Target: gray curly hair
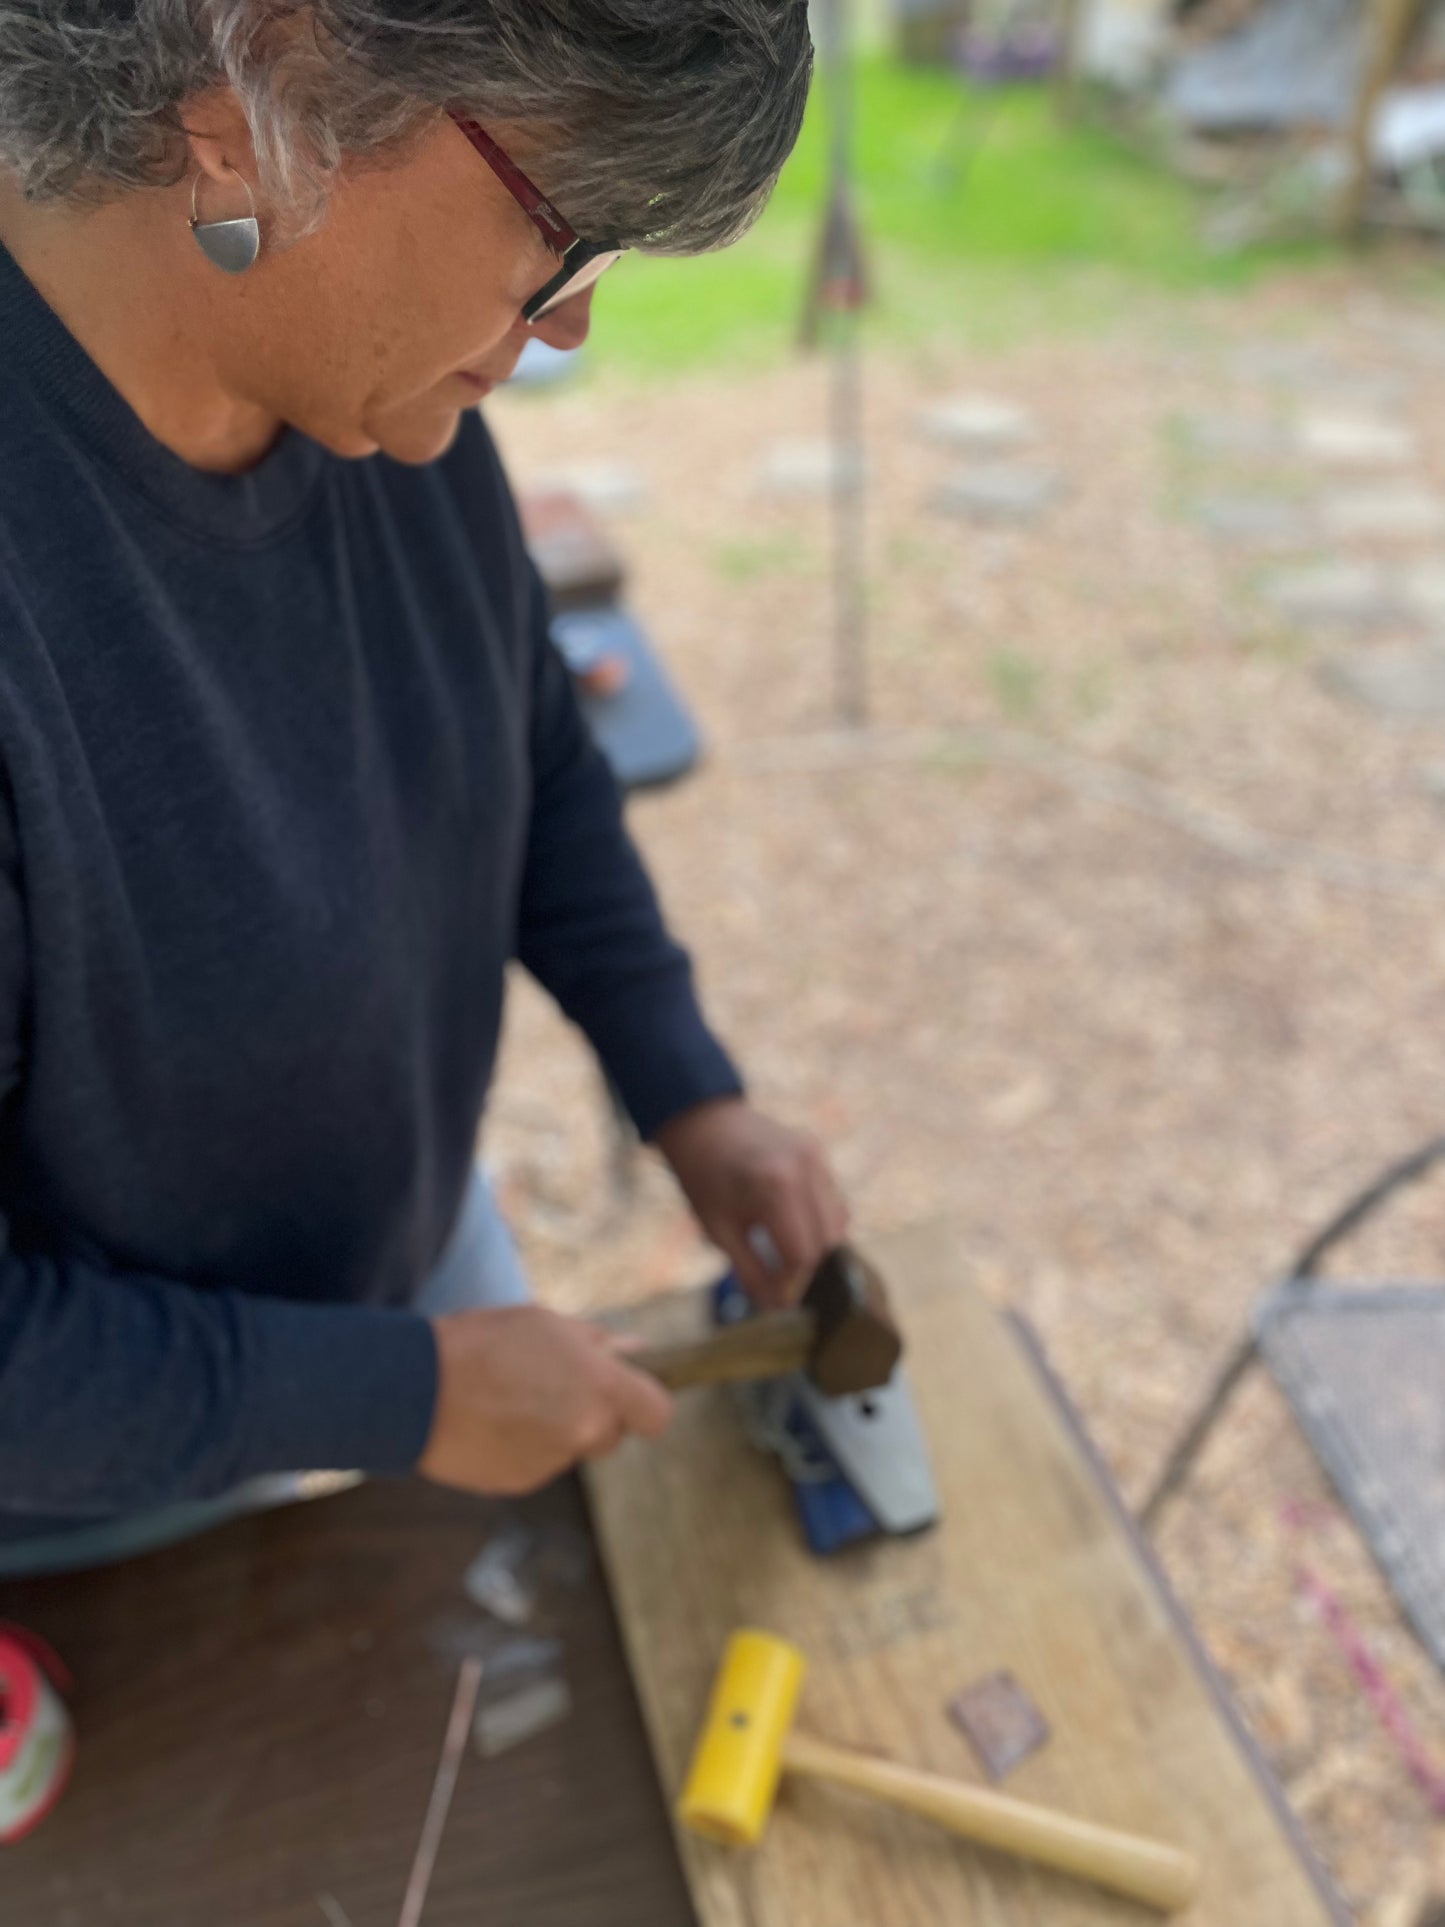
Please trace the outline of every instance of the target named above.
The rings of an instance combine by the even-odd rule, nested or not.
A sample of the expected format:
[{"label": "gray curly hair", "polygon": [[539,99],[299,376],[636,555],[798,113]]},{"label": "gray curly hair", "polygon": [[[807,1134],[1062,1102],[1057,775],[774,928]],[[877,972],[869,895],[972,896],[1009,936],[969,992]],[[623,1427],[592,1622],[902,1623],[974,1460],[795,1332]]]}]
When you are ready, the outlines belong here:
[{"label": "gray curly hair", "polygon": [[263,193],[296,232],[317,224],[324,211],[328,181],[345,155],[384,153],[433,123],[442,108],[463,108],[484,124],[525,123],[536,128],[543,160],[530,169],[580,232],[658,251],[688,253],[724,245],[746,229],[768,195],[800,127],[812,62],[806,0],[0,0],[0,157],[32,199],[97,197],[180,180],[187,165],[182,123],[184,103],[218,83],[231,85],[251,125]]}]

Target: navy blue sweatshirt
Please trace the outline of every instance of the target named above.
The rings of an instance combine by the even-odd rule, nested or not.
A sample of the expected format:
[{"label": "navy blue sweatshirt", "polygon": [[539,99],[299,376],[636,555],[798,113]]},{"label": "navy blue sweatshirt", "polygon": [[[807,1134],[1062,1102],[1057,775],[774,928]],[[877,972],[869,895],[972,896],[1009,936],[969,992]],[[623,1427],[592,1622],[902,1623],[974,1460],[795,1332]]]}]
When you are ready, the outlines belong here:
[{"label": "navy blue sweatshirt", "polygon": [[686,956],[670,939],[546,629],[544,601],[492,443],[474,414],[449,455],[427,468],[336,459],[293,431],[241,478],[198,473],[157,444],[9,258],[0,257],[0,1535],[212,1494],[261,1471],[313,1467],[409,1470],[425,1444],[436,1394],[434,1338],[409,1303],[443,1247],[460,1204],[497,1046],[506,963],[518,957],[591,1039],[644,1136],[691,1104],[738,1089],[735,1070],[699,1015]]}]

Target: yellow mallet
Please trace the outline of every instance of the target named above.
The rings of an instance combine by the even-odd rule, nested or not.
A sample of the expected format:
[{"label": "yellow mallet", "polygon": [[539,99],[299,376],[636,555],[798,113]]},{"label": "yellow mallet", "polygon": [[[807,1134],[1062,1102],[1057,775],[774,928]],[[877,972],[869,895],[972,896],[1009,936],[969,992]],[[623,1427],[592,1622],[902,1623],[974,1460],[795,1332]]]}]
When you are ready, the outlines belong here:
[{"label": "yellow mallet", "polygon": [[681,1823],[706,1838],[736,1847],[756,1844],[766,1824],[783,1770],[837,1783],[921,1815],[970,1840],[1076,1876],[1168,1913],[1186,1907],[1198,1888],[1200,1867],[1190,1855],[1177,1849],[1028,1804],[991,1791],[820,1742],[791,1730],[805,1671],[803,1655],[785,1640],[754,1629],[733,1634],[714,1686],[706,1720],[677,1810]]}]

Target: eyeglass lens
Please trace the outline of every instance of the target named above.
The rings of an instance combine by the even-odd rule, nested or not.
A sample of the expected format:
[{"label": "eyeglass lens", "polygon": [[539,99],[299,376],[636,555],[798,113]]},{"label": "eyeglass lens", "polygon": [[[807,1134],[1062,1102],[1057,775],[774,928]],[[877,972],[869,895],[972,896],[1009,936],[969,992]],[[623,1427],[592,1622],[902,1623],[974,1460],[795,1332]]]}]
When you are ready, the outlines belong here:
[{"label": "eyeglass lens", "polygon": [[535,306],[529,303],[525,314],[528,322],[535,322],[584,291],[598,280],[600,276],[620,260],[625,249],[599,253],[580,265],[575,273],[544,289],[536,300]]}]

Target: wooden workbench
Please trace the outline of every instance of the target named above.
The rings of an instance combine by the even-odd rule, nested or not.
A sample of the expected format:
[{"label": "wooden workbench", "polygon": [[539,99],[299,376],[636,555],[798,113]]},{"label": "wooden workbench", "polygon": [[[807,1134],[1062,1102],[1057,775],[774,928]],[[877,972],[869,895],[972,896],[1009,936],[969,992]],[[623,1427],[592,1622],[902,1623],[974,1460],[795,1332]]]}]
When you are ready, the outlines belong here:
[{"label": "wooden workbench", "polygon": [[[1319,1927],[1336,1913],[1109,1495],[1102,1476],[1028,1346],[970,1293],[946,1243],[924,1238],[877,1250],[901,1295],[950,1517],[943,1533],[820,1567],[801,1555],[777,1473],[743,1447],[725,1397],[690,1396],[667,1445],[618,1459],[597,1490],[664,1772],[675,1785],[723,1634],[741,1616],[801,1635],[815,1662],[806,1714],[819,1729],[965,1774],[970,1756],[940,1713],[943,1694],[996,1665],[1011,1665],[1053,1719],[1055,1740],[1009,1782],[1011,1789],[1199,1843],[1212,1873],[1206,1927]],[[332,1896],[354,1927],[395,1927],[457,1674],[448,1636],[466,1610],[460,1576],[501,1516],[496,1508],[414,1484],[384,1484],[236,1523],[207,1537],[99,1574],[0,1586],[0,1612],[51,1639],[78,1675],[79,1770],[59,1809],[30,1841],[0,1851],[0,1924],[17,1927],[327,1927],[319,1896]],[[941,1927],[1142,1927],[1148,1916],[996,1861],[823,1793],[784,1802],[763,1850],[742,1863],[713,1852],[691,1866],[701,1905],[690,1902],[606,1593],[596,1572],[554,1605],[575,1700],[573,1719],[496,1762],[465,1759],[424,1927],[699,1927]],[[569,1481],[524,1510],[586,1525],[579,1493]]]},{"label": "wooden workbench", "polygon": [[[79,1678],[75,1707],[81,1738],[75,1779],[55,1813],[30,1840],[0,1850],[0,1922],[5,1927],[328,1927],[318,1895],[331,1895],[353,1927],[395,1927],[458,1674],[452,1639],[471,1614],[459,1581],[498,1518],[498,1509],[420,1485],[381,1484],[230,1525],[192,1543],[93,1575],[0,1586],[0,1613],[50,1638]],[[465,1758],[424,1921],[438,1927],[695,1927],[596,1561],[589,1577],[551,1604],[575,1702],[571,1720],[495,1761]],[[580,1495],[570,1481],[520,1512],[586,1526]]]},{"label": "wooden workbench", "polygon": [[[799,1723],[821,1736],[965,1779],[981,1776],[945,1705],[952,1694],[999,1669],[1009,1669],[1047,1716],[1053,1738],[1007,1780],[1008,1792],[1195,1851],[1205,1870],[1200,1899],[1178,1918],[1187,1927],[1320,1927],[1349,1919],[1311,1860],[1289,1815],[1026,1332],[991,1309],[971,1287],[957,1241],[940,1228],[892,1239],[875,1249],[908,1338],[908,1367],[931,1447],[944,1521],[929,1534],[814,1560],[802,1547],[778,1467],[747,1444],[726,1388],[688,1396],[664,1451],[633,1444],[588,1473],[595,1519],[664,1784],[680,1787],[725,1638],[739,1624],[758,1626],[796,1640],[811,1664]],[[1023,1867],[831,1788],[785,1787],[763,1845],[749,1855],[689,1839],[683,1855],[702,1927],[1084,1927],[1139,1927],[1147,1913],[1061,1876]],[[653,1334],[676,1336],[702,1313],[697,1299],[654,1306]]]}]

